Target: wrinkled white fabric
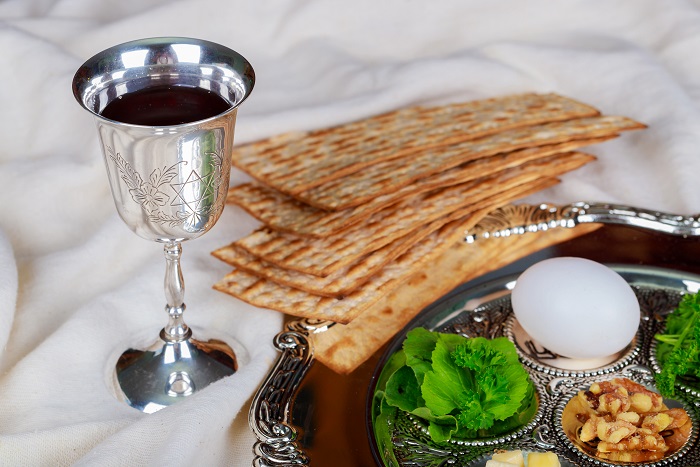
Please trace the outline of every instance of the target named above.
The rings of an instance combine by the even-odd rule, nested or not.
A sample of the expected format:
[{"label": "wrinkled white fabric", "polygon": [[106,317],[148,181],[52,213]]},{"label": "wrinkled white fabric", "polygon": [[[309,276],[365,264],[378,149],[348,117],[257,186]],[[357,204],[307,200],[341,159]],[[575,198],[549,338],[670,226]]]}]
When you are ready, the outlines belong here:
[{"label": "wrinkled white fabric", "polygon": [[[445,103],[522,92],[556,92],[592,104],[608,114],[624,114],[645,123],[650,127],[589,149],[599,160],[565,177],[562,184],[532,197],[530,201],[567,202],[582,200],[615,202],[685,214],[700,212],[700,190],[696,181],[700,168],[700,63],[695,59],[700,46],[700,2],[688,0],[483,1],[467,0],[355,0],[351,2],[311,0],[248,1],[240,0],[6,0],[0,3],[0,345],[0,465],[181,466],[251,465],[253,437],[246,423],[249,400],[276,357],[271,337],[282,328],[281,315],[251,307],[210,288],[229,269],[208,253],[247,233],[257,223],[231,205],[211,232],[184,245],[183,266],[186,284],[187,320],[196,330],[214,330],[212,337],[232,338],[240,358],[240,371],[174,406],[147,416],[117,401],[112,383],[112,366],[122,349],[151,341],[164,323],[162,283],[164,264],[161,247],[138,238],[119,220],[112,202],[92,118],[77,105],[71,93],[71,76],[83,61],[106,47],[136,38],[165,35],[199,37],[235,48],[252,62],[258,79],[251,97],[240,109],[236,134],[238,144],[283,132],[325,127],[409,105]],[[234,170],[232,183],[246,178]]]}]

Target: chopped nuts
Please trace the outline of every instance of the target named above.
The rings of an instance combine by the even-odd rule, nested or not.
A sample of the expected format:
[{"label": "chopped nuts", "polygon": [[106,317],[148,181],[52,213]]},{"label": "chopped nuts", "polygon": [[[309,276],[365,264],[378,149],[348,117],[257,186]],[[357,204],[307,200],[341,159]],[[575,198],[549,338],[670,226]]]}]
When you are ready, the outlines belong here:
[{"label": "chopped nuts", "polygon": [[688,439],[691,422],[686,410],[677,408],[669,409],[664,405],[662,396],[649,390],[643,386],[628,379],[619,378],[613,380],[593,383],[587,391],[580,391],[574,399],[568,403],[565,411],[571,407],[576,413],[570,413],[566,420],[575,420],[577,427],[573,436],[578,442],[586,444],[601,459],[626,462],[644,462],[658,460],[668,453],[674,452]]}]

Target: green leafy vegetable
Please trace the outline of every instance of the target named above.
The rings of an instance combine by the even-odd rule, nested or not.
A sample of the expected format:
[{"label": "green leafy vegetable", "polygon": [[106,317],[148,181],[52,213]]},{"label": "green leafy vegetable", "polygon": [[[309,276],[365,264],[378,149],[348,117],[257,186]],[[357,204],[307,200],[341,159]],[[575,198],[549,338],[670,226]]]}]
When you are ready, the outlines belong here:
[{"label": "green leafy vegetable", "polygon": [[430,437],[438,443],[454,438],[469,439],[496,436],[522,425],[531,419],[537,408],[536,394],[529,376],[518,360],[514,345],[506,338],[486,339],[481,337],[467,338],[458,335],[432,332],[422,328],[416,328],[408,333],[401,350],[393,356],[380,378],[375,395],[375,406],[379,412],[377,421],[385,419],[388,411],[403,410],[428,421]]},{"label": "green leafy vegetable", "polygon": [[662,370],[656,377],[657,388],[664,397],[673,397],[675,393],[675,387],[676,379],[680,377],[691,381],[700,379],[700,293],[684,295],[678,306],[667,318],[664,332],[654,335],[658,342],[657,349],[657,358]]}]

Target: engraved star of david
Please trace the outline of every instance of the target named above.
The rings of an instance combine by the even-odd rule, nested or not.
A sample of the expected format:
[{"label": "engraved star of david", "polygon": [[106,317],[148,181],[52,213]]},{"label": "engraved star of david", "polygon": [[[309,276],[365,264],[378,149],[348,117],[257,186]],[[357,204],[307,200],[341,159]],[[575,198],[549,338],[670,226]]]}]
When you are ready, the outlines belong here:
[{"label": "engraved star of david", "polygon": [[[186,206],[191,212],[191,220],[195,223],[199,222],[202,215],[207,214],[207,207],[210,203],[202,203],[208,198],[212,196],[216,196],[218,178],[215,170],[204,176],[200,176],[194,169],[183,183],[171,183],[170,186],[175,192],[175,196],[170,204],[172,206]],[[195,195],[192,199],[185,193],[190,188]]]}]

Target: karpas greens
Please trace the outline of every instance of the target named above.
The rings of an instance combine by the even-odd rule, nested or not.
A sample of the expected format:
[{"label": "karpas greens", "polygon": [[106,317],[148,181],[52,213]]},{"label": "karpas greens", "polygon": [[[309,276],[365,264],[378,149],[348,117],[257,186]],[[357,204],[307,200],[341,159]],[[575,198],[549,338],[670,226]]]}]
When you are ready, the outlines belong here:
[{"label": "karpas greens", "polygon": [[513,343],[504,337],[488,339],[482,337],[468,338],[454,334],[432,332],[422,328],[415,328],[408,333],[401,349],[390,358],[378,382],[374,396],[377,438],[390,439],[388,421],[394,418],[397,410],[408,412],[428,422],[430,436],[434,442],[443,442],[453,439],[470,439],[494,437],[512,430],[530,421],[537,410],[536,392],[528,374],[520,363]]},{"label": "karpas greens", "polygon": [[654,335],[658,342],[656,352],[657,359],[661,367],[661,372],[656,375],[656,387],[664,397],[674,397],[676,378],[683,378],[695,387],[700,387],[700,293],[684,295],[678,306],[666,319],[664,332]]}]

